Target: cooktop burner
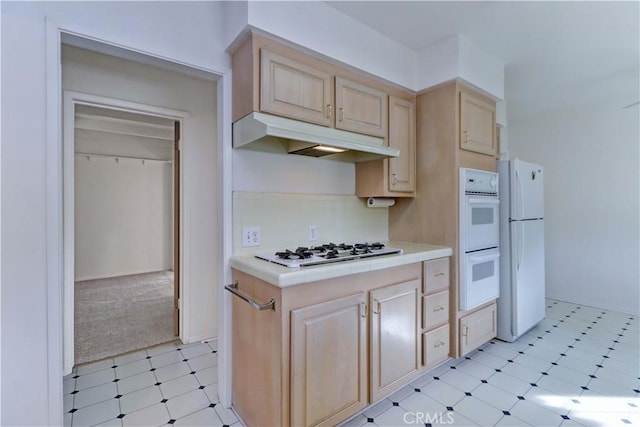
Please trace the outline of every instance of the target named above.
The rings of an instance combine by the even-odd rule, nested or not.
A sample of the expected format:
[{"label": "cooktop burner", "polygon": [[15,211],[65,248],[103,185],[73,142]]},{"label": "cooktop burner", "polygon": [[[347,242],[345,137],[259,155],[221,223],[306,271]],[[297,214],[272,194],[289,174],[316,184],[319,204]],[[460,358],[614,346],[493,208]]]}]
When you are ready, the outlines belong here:
[{"label": "cooktop burner", "polygon": [[339,243],[341,244],[330,243],[308,247],[299,247],[294,251],[287,249],[273,253],[266,253],[256,254],[257,258],[292,268],[316,265],[378,256],[403,253],[401,249],[387,247],[383,244],[379,242],[373,243],[357,243],[351,244]]}]

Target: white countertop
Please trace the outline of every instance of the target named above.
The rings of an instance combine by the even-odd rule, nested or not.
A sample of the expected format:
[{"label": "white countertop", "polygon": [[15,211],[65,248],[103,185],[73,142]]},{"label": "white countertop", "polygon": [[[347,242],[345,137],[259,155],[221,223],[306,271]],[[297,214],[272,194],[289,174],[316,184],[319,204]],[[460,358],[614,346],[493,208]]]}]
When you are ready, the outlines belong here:
[{"label": "white countertop", "polygon": [[230,261],[231,267],[281,288],[324,280],[359,273],[372,271],[420,262],[452,255],[452,249],[448,247],[425,244],[392,241],[384,242],[386,246],[402,249],[403,253],[328,264],[313,266],[293,268],[285,267],[256,258],[252,255],[233,256]]}]

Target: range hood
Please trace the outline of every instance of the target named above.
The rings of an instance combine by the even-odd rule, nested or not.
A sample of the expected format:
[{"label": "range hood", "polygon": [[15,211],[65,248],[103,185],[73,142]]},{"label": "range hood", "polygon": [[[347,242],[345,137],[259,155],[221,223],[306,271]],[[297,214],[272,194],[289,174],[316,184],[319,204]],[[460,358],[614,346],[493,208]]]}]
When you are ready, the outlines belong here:
[{"label": "range hood", "polygon": [[257,112],[252,112],[233,124],[233,148],[243,148],[281,153],[296,154],[349,162],[362,162],[399,156],[399,150],[384,146],[384,139],[317,125]]}]

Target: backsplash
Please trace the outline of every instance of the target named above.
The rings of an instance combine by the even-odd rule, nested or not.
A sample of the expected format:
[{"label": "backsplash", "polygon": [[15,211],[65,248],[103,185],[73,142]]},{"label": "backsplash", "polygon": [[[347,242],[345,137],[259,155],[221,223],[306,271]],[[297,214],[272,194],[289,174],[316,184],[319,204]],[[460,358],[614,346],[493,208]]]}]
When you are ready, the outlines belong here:
[{"label": "backsplash", "polygon": [[[237,192],[233,192],[233,255],[244,255],[264,251],[280,250],[284,248],[294,249],[299,246],[307,246],[329,242],[380,241],[388,239],[388,208],[366,208],[366,199],[360,199],[354,196],[309,194],[246,192]],[[261,231],[261,245],[256,247],[242,247],[242,227],[259,227]],[[316,226],[317,240],[313,241],[309,239],[309,229],[311,225]]]}]

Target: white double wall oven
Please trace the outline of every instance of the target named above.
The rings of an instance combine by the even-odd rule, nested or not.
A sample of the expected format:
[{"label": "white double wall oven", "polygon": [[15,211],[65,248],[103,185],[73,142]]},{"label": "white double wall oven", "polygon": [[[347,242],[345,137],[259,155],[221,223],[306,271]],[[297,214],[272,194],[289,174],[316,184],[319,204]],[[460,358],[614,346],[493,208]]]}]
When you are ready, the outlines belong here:
[{"label": "white double wall oven", "polygon": [[472,309],[492,300],[498,299],[500,282],[499,275],[500,268],[499,231],[499,211],[498,174],[491,172],[465,168],[460,168],[460,293],[459,308],[464,311]]}]

